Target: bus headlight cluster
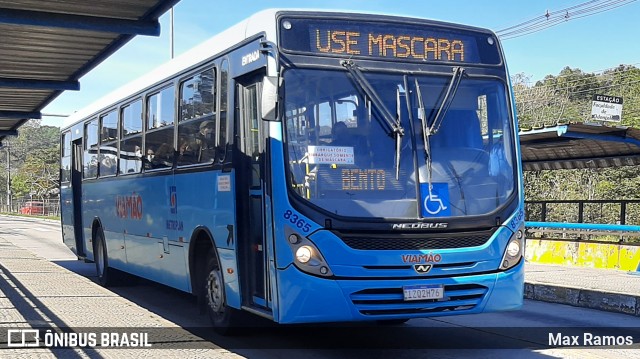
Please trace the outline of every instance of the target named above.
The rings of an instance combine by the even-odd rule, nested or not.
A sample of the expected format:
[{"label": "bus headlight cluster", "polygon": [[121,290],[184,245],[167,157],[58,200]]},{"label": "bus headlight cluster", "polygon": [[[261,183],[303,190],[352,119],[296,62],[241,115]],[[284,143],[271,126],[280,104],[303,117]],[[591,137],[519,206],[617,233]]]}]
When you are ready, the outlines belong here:
[{"label": "bus headlight cluster", "polygon": [[285,232],[286,232],[287,241],[294,257],[294,264],[296,267],[304,272],[315,275],[324,276],[331,276],[333,275],[328,265],[317,247],[308,239],[295,232],[291,228],[286,228]]},{"label": "bus headlight cluster", "polygon": [[504,254],[501,262],[500,269],[505,270],[509,269],[513,267],[519,263],[524,255],[524,227],[520,227],[511,237],[508,243]]}]

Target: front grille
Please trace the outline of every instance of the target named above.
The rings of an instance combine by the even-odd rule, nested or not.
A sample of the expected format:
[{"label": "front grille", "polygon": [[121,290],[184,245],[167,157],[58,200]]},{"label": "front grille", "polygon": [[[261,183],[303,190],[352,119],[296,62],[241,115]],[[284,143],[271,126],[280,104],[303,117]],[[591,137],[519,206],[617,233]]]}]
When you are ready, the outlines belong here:
[{"label": "front grille", "polygon": [[426,233],[418,235],[412,234],[401,235],[393,233],[378,234],[374,233],[370,234],[336,233],[343,241],[348,246],[353,249],[362,250],[426,250],[473,247],[484,245],[491,237],[495,230],[468,232],[452,233],[442,233],[432,234]]},{"label": "front grille", "polygon": [[360,313],[368,316],[402,314],[421,314],[451,311],[461,311],[473,309],[480,303],[488,291],[487,287],[481,285],[471,284],[466,284],[462,285],[446,285],[444,288],[444,298],[437,300],[409,301],[404,301],[403,296],[403,291],[401,287],[393,288],[388,288],[368,289],[355,292],[350,295],[350,299]]}]

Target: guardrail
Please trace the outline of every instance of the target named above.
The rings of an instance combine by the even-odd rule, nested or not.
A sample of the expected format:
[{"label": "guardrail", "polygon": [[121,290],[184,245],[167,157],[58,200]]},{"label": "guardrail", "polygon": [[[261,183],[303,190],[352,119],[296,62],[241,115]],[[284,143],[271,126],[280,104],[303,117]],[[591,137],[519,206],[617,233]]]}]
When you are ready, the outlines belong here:
[{"label": "guardrail", "polygon": [[525,202],[526,221],[551,222],[586,223],[613,223],[621,225],[632,224],[636,224],[640,225],[640,200],[536,200]]},{"label": "guardrail", "polygon": [[[613,242],[624,243],[634,245],[640,245],[640,226],[636,225],[623,225],[603,224],[581,223],[547,222],[542,222],[528,221],[524,223],[528,234],[534,233],[560,235],[560,238],[552,237],[547,239],[567,239],[588,240],[594,242],[598,242],[609,243]],[[575,238],[568,238],[568,235],[579,235]],[[591,236],[596,236],[595,240]]]}]

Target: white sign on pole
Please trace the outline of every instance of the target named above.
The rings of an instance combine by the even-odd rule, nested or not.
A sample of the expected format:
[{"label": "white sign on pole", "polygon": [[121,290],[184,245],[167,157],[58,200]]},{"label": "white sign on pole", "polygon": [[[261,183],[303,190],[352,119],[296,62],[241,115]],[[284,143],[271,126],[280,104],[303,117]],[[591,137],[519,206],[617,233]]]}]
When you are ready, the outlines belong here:
[{"label": "white sign on pole", "polygon": [[599,95],[597,94],[593,96],[591,116],[592,120],[608,121],[615,122],[620,122],[622,113],[623,101],[623,97],[618,97],[603,95]]}]

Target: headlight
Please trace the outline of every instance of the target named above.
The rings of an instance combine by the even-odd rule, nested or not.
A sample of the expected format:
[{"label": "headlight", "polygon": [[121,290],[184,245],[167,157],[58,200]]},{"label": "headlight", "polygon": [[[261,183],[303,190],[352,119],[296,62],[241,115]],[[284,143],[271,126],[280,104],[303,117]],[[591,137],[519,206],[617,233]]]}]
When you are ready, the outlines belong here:
[{"label": "headlight", "polygon": [[306,245],[298,248],[296,252],[296,260],[300,262],[301,263],[305,264],[309,262],[312,256],[313,252],[311,247]]},{"label": "headlight", "polygon": [[507,255],[510,257],[516,257],[520,252],[520,243],[517,241],[512,241],[508,244],[507,249]]},{"label": "headlight", "polygon": [[522,258],[524,254],[524,229],[525,228],[521,227],[512,235],[508,243],[500,265],[500,270],[506,270],[511,268],[518,264]]},{"label": "headlight", "polygon": [[315,275],[326,277],[334,275],[320,252],[313,242],[298,233],[290,227],[286,226],[285,231],[286,240],[292,252],[294,258],[293,262],[296,267],[304,272]]}]

